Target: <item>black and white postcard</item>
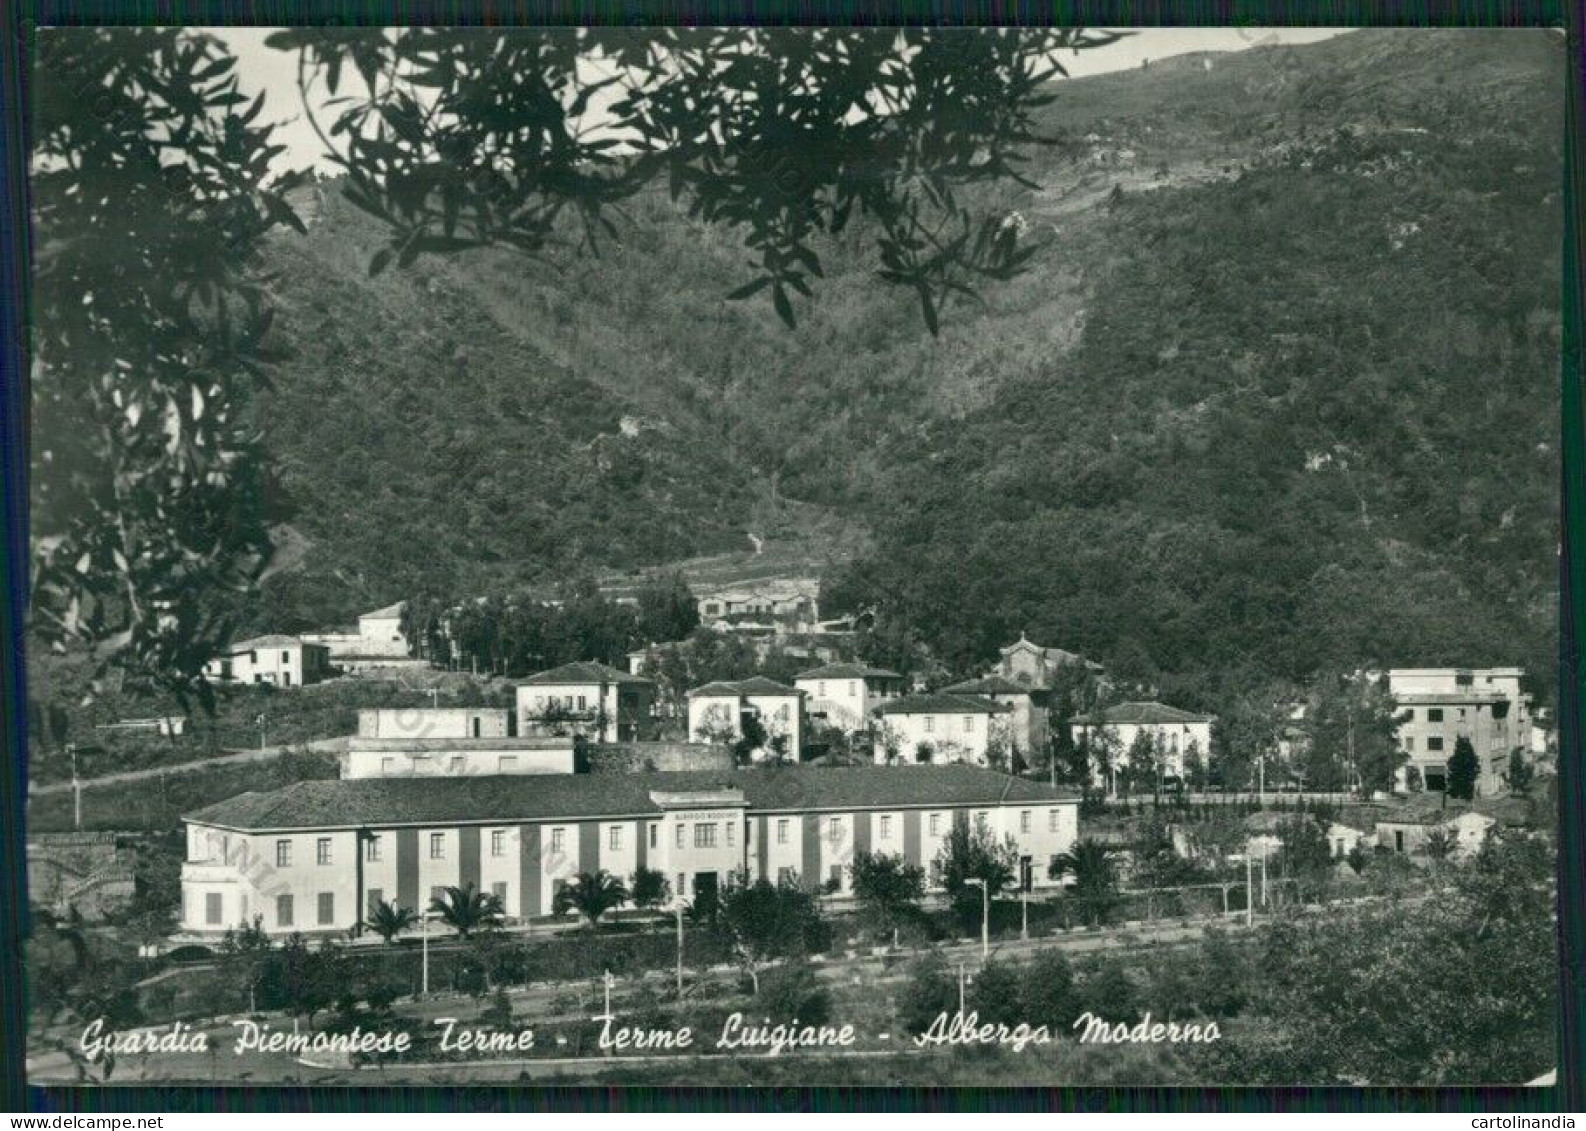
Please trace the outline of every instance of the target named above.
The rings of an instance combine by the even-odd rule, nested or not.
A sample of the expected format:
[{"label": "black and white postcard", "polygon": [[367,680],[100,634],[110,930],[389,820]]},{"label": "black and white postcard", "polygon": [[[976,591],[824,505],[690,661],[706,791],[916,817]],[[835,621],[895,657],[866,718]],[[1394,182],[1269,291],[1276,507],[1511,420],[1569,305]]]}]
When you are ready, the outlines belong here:
[{"label": "black and white postcard", "polygon": [[30,1084],[81,1087],[236,1085],[1516,1086],[1554,1083],[1559,1070],[1560,396],[1566,39],[1559,30],[660,28],[38,28],[29,80],[30,344],[26,1062]]}]

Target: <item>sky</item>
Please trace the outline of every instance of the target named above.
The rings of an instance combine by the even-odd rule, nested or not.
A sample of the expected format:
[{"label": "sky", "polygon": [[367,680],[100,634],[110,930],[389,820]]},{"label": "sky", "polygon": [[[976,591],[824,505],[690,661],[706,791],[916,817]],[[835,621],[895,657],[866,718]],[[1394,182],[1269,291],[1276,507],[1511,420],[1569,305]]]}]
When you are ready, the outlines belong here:
[{"label": "sky", "polygon": [[[278,159],[279,166],[301,168],[322,163],[322,146],[305,117],[296,87],[296,54],[267,48],[263,42],[272,29],[234,28],[206,29],[229,45],[238,59],[238,74],[242,90],[250,95],[266,92],[266,116],[280,124],[271,141],[288,147]],[[1071,77],[1139,67],[1142,62],[1190,52],[1234,52],[1256,46],[1308,44],[1340,34],[1348,28],[1195,28],[1187,29],[1143,29],[1110,46],[1062,56],[1062,62]]]}]

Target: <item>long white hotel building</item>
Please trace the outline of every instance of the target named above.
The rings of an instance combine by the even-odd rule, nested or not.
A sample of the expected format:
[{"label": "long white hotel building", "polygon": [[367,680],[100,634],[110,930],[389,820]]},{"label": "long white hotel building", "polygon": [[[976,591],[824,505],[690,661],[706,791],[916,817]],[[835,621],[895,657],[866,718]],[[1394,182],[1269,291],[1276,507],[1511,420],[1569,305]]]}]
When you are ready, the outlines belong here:
[{"label": "long white hotel building", "polygon": [[492,756],[489,772],[382,775],[302,782],[275,791],[243,794],[188,814],[181,933],[213,936],[258,917],[269,934],[344,932],[359,925],[375,902],[386,901],[421,912],[444,886],[471,884],[500,897],[511,921],[550,914],[557,886],[598,868],[628,880],[639,867],[661,871],[686,900],[737,875],[850,891],[849,863],[858,851],[895,853],[931,871],[941,843],[955,824],[983,821],[998,836],[1011,835],[1032,886],[1056,886],[1047,874],[1053,858],[1069,850],[1077,838],[1078,797],[1047,785],[968,765],[758,768],[610,774],[498,772],[509,752]]}]

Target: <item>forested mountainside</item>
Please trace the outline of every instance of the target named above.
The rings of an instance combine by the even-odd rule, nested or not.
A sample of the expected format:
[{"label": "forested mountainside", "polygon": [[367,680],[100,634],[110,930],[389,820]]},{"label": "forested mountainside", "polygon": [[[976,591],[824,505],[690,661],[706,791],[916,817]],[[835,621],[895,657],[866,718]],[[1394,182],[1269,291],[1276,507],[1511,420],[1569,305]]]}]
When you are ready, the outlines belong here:
[{"label": "forested mountainside", "polygon": [[1555,617],[1560,203],[1564,41],[1551,32],[1369,31],[1305,46],[1169,59],[1140,70],[1060,82],[1046,122],[1060,143],[1036,151],[1029,172],[1040,188],[1000,194],[1047,244],[1029,275],[944,311],[940,338],[925,333],[914,297],[876,283],[872,265],[839,241],[822,249],[827,277],[787,331],[765,303],[724,301],[751,274],[732,234],[689,220],[660,193],[639,200],[596,255],[570,246],[536,262],[506,251],[433,258],[369,277],[377,229],[327,182],[307,202],[311,232],[274,242],[283,362],[255,409],[278,463],[284,559],[253,619],[291,630],[429,586],[456,595],[669,562],[835,525],[870,533],[854,563],[833,569],[827,607],[868,604],[959,669],[982,661],[1017,632],[1094,655],[1194,700],[1250,669],[1288,678],[1357,663],[1552,663]]}]

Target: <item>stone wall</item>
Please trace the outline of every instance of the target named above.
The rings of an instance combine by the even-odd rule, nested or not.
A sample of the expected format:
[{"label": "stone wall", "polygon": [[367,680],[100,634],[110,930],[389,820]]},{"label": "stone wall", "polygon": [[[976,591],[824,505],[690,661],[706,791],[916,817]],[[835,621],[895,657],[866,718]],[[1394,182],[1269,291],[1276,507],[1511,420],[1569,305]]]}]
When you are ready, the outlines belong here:
[{"label": "stone wall", "polygon": [[579,767],[580,772],[603,773],[643,772],[647,770],[670,771],[733,769],[734,761],[730,748],[713,744],[674,742],[625,742],[601,744],[589,744],[582,749]]}]

